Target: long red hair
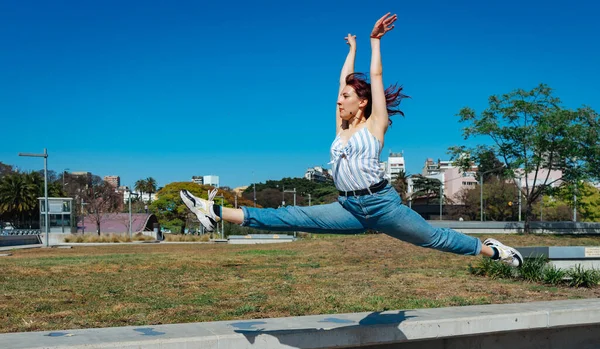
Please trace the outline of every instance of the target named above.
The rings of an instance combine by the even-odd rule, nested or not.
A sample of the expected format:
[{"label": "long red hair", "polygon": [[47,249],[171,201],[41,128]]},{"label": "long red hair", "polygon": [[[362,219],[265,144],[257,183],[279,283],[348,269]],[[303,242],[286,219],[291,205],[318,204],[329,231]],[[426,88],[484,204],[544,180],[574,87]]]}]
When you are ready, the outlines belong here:
[{"label": "long red hair", "polygon": [[[351,86],[355,91],[359,98],[368,100],[367,104],[364,110],[365,118],[369,118],[372,111],[372,104],[371,85],[368,81],[366,75],[362,73],[351,73],[346,78],[346,85]],[[410,97],[402,93],[403,87],[396,84],[390,86],[385,90],[386,106],[389,117],[398,114],[404,116],[404,113],[398,108],[402,99]],[[389,124],[392,125],[392,120],[389,119]]]}]

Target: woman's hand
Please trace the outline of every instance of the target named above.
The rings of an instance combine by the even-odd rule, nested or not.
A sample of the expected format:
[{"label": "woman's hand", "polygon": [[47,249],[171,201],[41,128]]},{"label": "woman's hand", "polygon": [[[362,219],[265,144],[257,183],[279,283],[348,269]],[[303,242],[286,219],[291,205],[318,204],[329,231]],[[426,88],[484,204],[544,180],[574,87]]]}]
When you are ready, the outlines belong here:
[{"label": "woman's hand", "polygon": [[374,27],[370,36],[372,38],[379,39],[384,36],[384,34],[393,29],[394,27],[393,23],[397,20],[397,14],[390,15],[390,13],[387,13],[377,21]]},{"label": "woman's hand", "polygon": [[349,48],[355,50],[356,48],[356,35],[351,35],[350,33],[345,37],[346,43],[351,47]]}]

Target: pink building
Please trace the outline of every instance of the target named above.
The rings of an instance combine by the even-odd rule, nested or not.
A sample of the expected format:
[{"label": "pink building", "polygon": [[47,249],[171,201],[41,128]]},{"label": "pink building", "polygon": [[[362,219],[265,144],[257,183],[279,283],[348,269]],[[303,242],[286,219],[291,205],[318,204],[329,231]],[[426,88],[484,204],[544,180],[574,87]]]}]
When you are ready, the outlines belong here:
[{"label": "pink building", "polygon": [[[452,165],[452,161],[442,160],[434,161],[429,157],[425,162],[421,174],[426,177],[440,180],[443,184],[444,196],[455,201],[456,204],[462,204],[458,200],[457,194],[464,189],[472,189],[479,185],[476,177],[478,170],[477,166],[473,165],[469,171],[462,172],[458,167]],[[546,183],[554,187],[563,183],[560,179],[563,176],[561,171],[541,169],[538,174],[536,179],[535,173],[529,173],[526,178],[521,178],[521,187],[524,192],[528,186],[530,189],[534,186]],[[408,194],[414,192],[412,180],[409,177]],[[548,176],[548,180],[546,182],[546,176]]]}]

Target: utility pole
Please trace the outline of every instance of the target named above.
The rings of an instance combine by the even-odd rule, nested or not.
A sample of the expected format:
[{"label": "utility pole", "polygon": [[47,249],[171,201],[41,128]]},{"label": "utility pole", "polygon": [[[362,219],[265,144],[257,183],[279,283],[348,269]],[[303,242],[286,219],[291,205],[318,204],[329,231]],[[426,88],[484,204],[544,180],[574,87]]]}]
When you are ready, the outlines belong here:
[{"label": "utility pole", "polygon": [[439,220],[442,220],[443,208],[443,183],[444,182],[440,181],[440,207]]},{"label": "utility pole", "polygon": [[49,247],[49,214],[48,191],[48,184],[47,165],[47,161],[48,155],[47,150],[48,149],[44,148],[44,154],[21,153],[17,154],[20,156],[31,157],[44,157],[44,212],[45,216],[44,223],[46,239],[46,247]]},{"label": "utility pole", "polygon": [[[296,188],[293,188],[293,190],[288,190],[286,191],[285,188],[282,192],[282,195],[284,196],[286,192],[293,193],[294,194],[293,199],[293,205],[296,206]],[[285,197],[283,197],[283,201],[283,205],[285,205]],[[294,231],[294,238],[296,238],[296,231]]]},{"label": "utility pole", "polygon": [[576,195],[577,189],[577,183],[575,183],[573,195],[574,195],[573,215],[573,221],[576,222],[577,222],[577,193]]},{"label": "utility pole", "polygon": [[518,184],[518,208],[519,206],[518,221],[520,222],[522,219],[522,204],[521,199],[522,193],[521,189],[522,185],[521,178],[520,176],[518,179],[519,186]]}]

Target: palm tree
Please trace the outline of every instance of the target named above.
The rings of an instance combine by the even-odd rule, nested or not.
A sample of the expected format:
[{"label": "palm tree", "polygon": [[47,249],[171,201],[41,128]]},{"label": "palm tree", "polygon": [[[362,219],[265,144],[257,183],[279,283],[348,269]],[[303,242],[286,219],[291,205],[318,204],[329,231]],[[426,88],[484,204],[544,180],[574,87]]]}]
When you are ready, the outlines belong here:
[{"label": "palm tree", "polygon": [[147,184],[146,180],[141,179],[136,181],[134,187],[135,191],[139,193],[141,199],[142,194],[146,191]]},{"label": "palm tree", "polygon": [[392,184],[393,186],[400,196],[403,203],[405,203],[407,199],[408,182],[408,178],[409,176],[405,171],[401,170],[397,175],[397,177],[393,180]]},{"label": "palm tree", "polygon": [[149,192],[149,203],[152,203],[152,194],[156,192],[157,190],[157,184],[156,180],[152,177],[148,177],[145,181],[145,190],[148,194]]},{"label": "palm tree", "polygon": [[43,182],[38,174],[33,172],[28,174],[16,173],[10,174],[2,178],[0,182],[0,213],[11,220],[16,221],[23,224],[26,216],[30,219],[35,215],[38,204],[38,199],[41,195],[40,191],[43,186]]}]

